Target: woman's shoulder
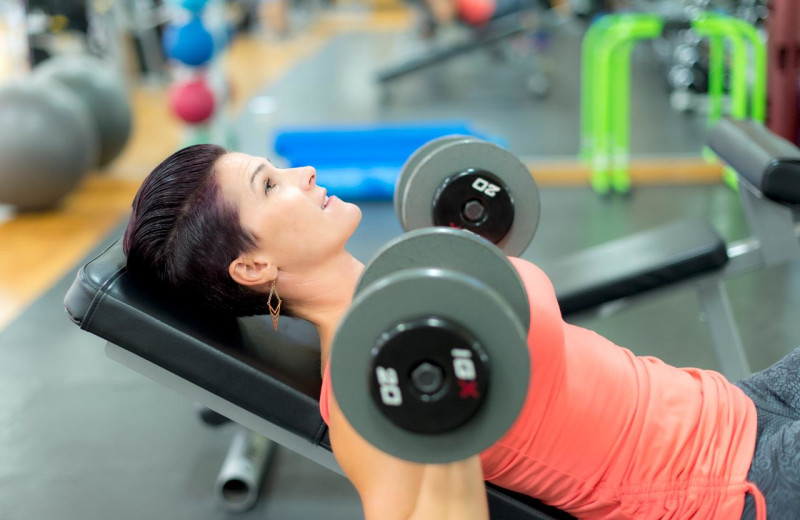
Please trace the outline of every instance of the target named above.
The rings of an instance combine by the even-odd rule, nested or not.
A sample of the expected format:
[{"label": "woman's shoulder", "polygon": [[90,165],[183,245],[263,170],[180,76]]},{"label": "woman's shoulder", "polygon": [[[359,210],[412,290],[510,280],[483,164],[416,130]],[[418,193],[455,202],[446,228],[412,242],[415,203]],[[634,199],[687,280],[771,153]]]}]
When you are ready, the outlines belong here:
[{"label": "woman's shoulder", "polygon": [[515,268],[521,274],[525,274],[533,276],[541,276],[545,273],[535,264],[527,260],[517,257],[508,256],[507,258]]},{"label": "woman's shoulder", "polygon": [[507,257],[519,275],[528,292],[545,290],[548,292],[553,292],[553,287],[551,281],[544,271],[535,264],[527,260],[516,257]]}]

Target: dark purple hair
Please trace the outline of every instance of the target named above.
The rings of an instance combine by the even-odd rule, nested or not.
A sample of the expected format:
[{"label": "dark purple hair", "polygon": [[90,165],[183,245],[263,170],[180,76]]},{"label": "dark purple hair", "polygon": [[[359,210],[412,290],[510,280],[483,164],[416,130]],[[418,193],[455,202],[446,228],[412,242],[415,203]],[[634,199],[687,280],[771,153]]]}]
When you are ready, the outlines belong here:
[{"label": "dark purple hair", "polygon": [[184,148],[172,154],[151,172],[138,190],[132,205],[132,213],[124,236],[123,247],[127,257],[127,271],[135,278],[163,285],[182,296],[198,301],[212,311],[238,316],[268,313],[267,296],[239,284],[230,277],[228,269],[231,262],[242,253],[252,250],[256,245],[255,238],[240,226],[237,207],[224,199],[216,179],[215,166],[218,159],[228,152],[217,145],[202,144]]}]

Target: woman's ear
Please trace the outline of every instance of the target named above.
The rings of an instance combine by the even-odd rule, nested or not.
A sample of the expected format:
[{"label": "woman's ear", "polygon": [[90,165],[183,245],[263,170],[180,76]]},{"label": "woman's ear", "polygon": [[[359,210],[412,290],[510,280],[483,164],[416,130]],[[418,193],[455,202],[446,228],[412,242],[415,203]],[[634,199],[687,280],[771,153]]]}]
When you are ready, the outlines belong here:
[{"label": "woman's ear", "polygon": [[276,265],[265,260],[248,255],[242,255],[232,261],[229,267],[229,273],[233,280],[242,285],[247,286],[259,286],[264,285],[276,279],[278,274],[278,270]]}]

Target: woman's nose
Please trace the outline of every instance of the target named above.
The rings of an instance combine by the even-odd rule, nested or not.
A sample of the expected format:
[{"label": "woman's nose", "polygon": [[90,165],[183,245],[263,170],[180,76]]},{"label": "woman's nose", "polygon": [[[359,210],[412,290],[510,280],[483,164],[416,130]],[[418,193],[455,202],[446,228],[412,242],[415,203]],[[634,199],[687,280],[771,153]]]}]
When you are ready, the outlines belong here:
[{"label": "woman's nose", "polygon": [[297,169],[298,179],[301,186],[305,189],[313,189],[316,185],[316,172],[315,168],[310,166],[299,168]]}]

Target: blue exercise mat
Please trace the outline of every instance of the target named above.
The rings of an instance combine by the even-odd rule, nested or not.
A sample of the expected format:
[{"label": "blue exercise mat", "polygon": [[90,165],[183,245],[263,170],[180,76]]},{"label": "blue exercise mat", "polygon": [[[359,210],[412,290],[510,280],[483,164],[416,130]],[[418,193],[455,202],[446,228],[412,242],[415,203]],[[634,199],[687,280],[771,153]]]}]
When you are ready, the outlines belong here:
[{"label": "blue exercise mat", "polygon": [[317,169],[317,183],[326,187],[329,193],[345,200],[392,200],[394,193],[394,186],[403,165],[412,153],[427,142],[439,137],[456,134],[473,136],[502,144],[498,139],[494,139],[477,132],[464,121],[377,124],[356,126],[287,128],[276,133],[274,151],[288,161],[290,167],[311,165]]}]

